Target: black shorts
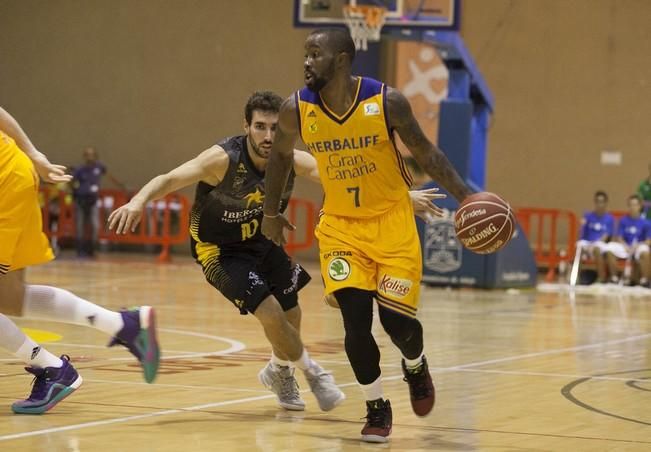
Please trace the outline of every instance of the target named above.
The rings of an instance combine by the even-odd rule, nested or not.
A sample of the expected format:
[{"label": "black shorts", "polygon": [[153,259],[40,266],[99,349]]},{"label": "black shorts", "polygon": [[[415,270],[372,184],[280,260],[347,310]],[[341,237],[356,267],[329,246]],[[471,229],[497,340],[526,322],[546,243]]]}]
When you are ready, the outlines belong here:
[{"label": "black shorts", "polygon": [[207,281],[218,290],[237,307],[242,315],[253,313],[264,299],[272,295],[278,300],[284,311],[294,308],[298,303],[298,293],[312,278],[299,264],[293,262],[282,248],[265,239],[225,245],[218,245],[191,240],[192,254],[201,266]]}]

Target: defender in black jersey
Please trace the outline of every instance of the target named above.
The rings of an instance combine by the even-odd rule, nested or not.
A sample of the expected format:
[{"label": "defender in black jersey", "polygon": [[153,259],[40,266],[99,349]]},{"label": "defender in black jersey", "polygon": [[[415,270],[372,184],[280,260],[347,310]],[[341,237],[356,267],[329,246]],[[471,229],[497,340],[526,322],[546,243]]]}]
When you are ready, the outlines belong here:
[{"label": "defender in black jersey", "polygon": [[[298,293],[310,280],[310,276],[299,264],[293,263],[283,249],[262,236],[260,232],[262,217],[262,203],[264,196],[264,174],[253,163],[247,143],[248,139],[245,135],[227,138],[217,144],[228,154],[228,167],[220,183],[214,186],[200,180],[197,186],[190,224],[192,255],[202,266],[207,280],[240,309],[241,314],[254,313],[259,304],[272,294],[286,313],[298,305]],[[292,170],[282,200],[283,210],[287,205],[292,191],[295,174]]]},{"label": "defender in black jersey", "polygon": [[[270,92],[259,92],[252,95],[245,108],[245,135],[228,138],[209,148],[196,157],[166,174],[158,176],[145,185],[127,204],[114,211],[109,218],[109,228],[121,234],[136,228],[147,202],[160,198],[173,191],[197,183],[195,202],[192,209],[190,226],[192,254],[201,265],[206,279],[237,307],[242,314],[251,313],[259,320],[273,348],[271,360],[259,374],[260,381],[277,395],[279,404],[286,409],[303,411],[305,404],[299,394],[292,365],[302,370],[322,410],[331,410],[345,399],[345,395],[336,385],[332,376],[310,358],[302,343],[299,332],[301,313],[298,303],[298,291],[309,282],[310,277],[302,267],[292,262],[282,247],[275,245],[261,235],[262,209],[265,191],[263,177],[275,132],[281,98]],[[283,209],[287,206],[293,184],[294,173],[319,181],[315,162],[309,154],[297,150],[296,164],[283,197]]]}]

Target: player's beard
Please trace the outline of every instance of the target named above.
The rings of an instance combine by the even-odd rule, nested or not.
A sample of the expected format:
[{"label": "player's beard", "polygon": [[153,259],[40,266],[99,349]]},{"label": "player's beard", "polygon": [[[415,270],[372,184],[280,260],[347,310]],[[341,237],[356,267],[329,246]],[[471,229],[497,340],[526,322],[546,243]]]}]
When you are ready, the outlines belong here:
[{"label": "player's beard", "polygon": [[250,135],[249,138],[249,142],[251,143],[251,147],[254,153],[259,157],[263,159],[268,159],[270,150],[268,151],[264,151],[259,147],[263,144],[267,144],[271,145],[272,143],[268,141],[265,140],[259,144],[255,143],[255,142]]},{"label": "player's beard", "polygon": [[313,92],[318,93],[327,83],[329,81],[322,77],[319,77],[313,76],[312,83],[311,81],[310,85],[306,85],[309,90]]},{"label": "player's beard", "polygon": [[306,87],[311,91],[317,93],[326,86],[325,85],[330,81],[329,80],[333,78],[335,70],[334,61],[327,70],[324,75],[318,76],[312,71],[310,71],[312,77],[312,81],[308,86],[306,83]]}]

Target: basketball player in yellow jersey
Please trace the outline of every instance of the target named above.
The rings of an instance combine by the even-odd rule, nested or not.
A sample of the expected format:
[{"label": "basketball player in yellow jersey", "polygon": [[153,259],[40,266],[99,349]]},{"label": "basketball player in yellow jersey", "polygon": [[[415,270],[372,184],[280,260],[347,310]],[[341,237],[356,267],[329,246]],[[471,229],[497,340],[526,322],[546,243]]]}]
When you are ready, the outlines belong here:
[{"label": "basketball player in yellow jersey", "polygon": [[43,233],[41,215],[38,199],[39,176],[50,183],[68,182],[72,178],[65,174],[65,167],[50,163],[46,156],[38,151],[13,117],[0,107],[0,313],[0,346],[27,364],[26,370],[34,376],[32,392],[26,400],[15,402],[12,406],[13,412],[24,414],[40,414],[49,410],[79,387],[83,381],[65,354],[60,358],[53,355],[25,335],[5,314],[82,324],[94,327],[114,337],[109,345],[123,344],[137,357],[143,367],[146,381],[151,382],[156,376],[159,360],[153,308],[145,306],[129,311],[113,312],[82,299],[65,290],[50,286],[25,284],[24,275],[26,267],[51,261],[54,257],[47,238]]},{"label": "basketball player in yellow jersey", "polygon": [[460,202],[471,192],[441,151],[425,137],[413,115],[409,103],[400,92],[375,80],[351,75],[351,66],[355,53],[354,43],[345,29],[323,29],[312,32],[306,40],[304,68],[306,87],[285,100],[280,112],[279,125],[266,174],[266,194],[262,232],[275,243],[284,243],[284,229],[290,225],[279,210],[280,197],[291,166],[294,145],[299,134],[316,159],[325,195],[322,215],[315,234],[319,241],[321,268],[326,294],[333,294],[341,310],[345,331],[345,349],[354,372],[367,401],[367,421],[362,430],[362,440],[384,443],[391,432],[392,414],[389,401],[385,400],[381,385],[380,352],[372,335],[373,299],[377,299],[381,324],[403,355],[402,365],[414,412],[420,416],[428,415],[434,404],[434,388],[423,352],[423,329],[416,316],[422,267],[420,245],[408,192],[411,178],[393,142],[393,133],[397,132],[422,168]]}]

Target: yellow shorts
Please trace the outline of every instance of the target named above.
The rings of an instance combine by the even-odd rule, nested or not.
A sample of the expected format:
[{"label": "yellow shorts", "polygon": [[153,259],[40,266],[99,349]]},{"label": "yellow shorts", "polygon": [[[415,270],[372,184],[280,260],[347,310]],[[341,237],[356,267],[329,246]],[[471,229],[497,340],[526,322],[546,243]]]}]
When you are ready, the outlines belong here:
[{"label": "yellow shorts", "polygon": [[422,273],[422,255],[411,201],[408,196],[385,214],[369,219],[355,219],[324,214],[320,219],[316,229],[316,236],[319,242],[321,271],[325,286],[326,295],[343,288],[357,288],[376,292],[376,297],[379,304],[398,313],[411,317],[416,316],[419,300],[419,292]]},{"label": "yellow shorts", "polygon": [[32,163],[25,154],[16,147],[14,155],[8,165],[0,169],[0,274],[38,264],[50,261],[54,258],[47,236],[42,232],[42,220],[38,197],[39,180]]}]

